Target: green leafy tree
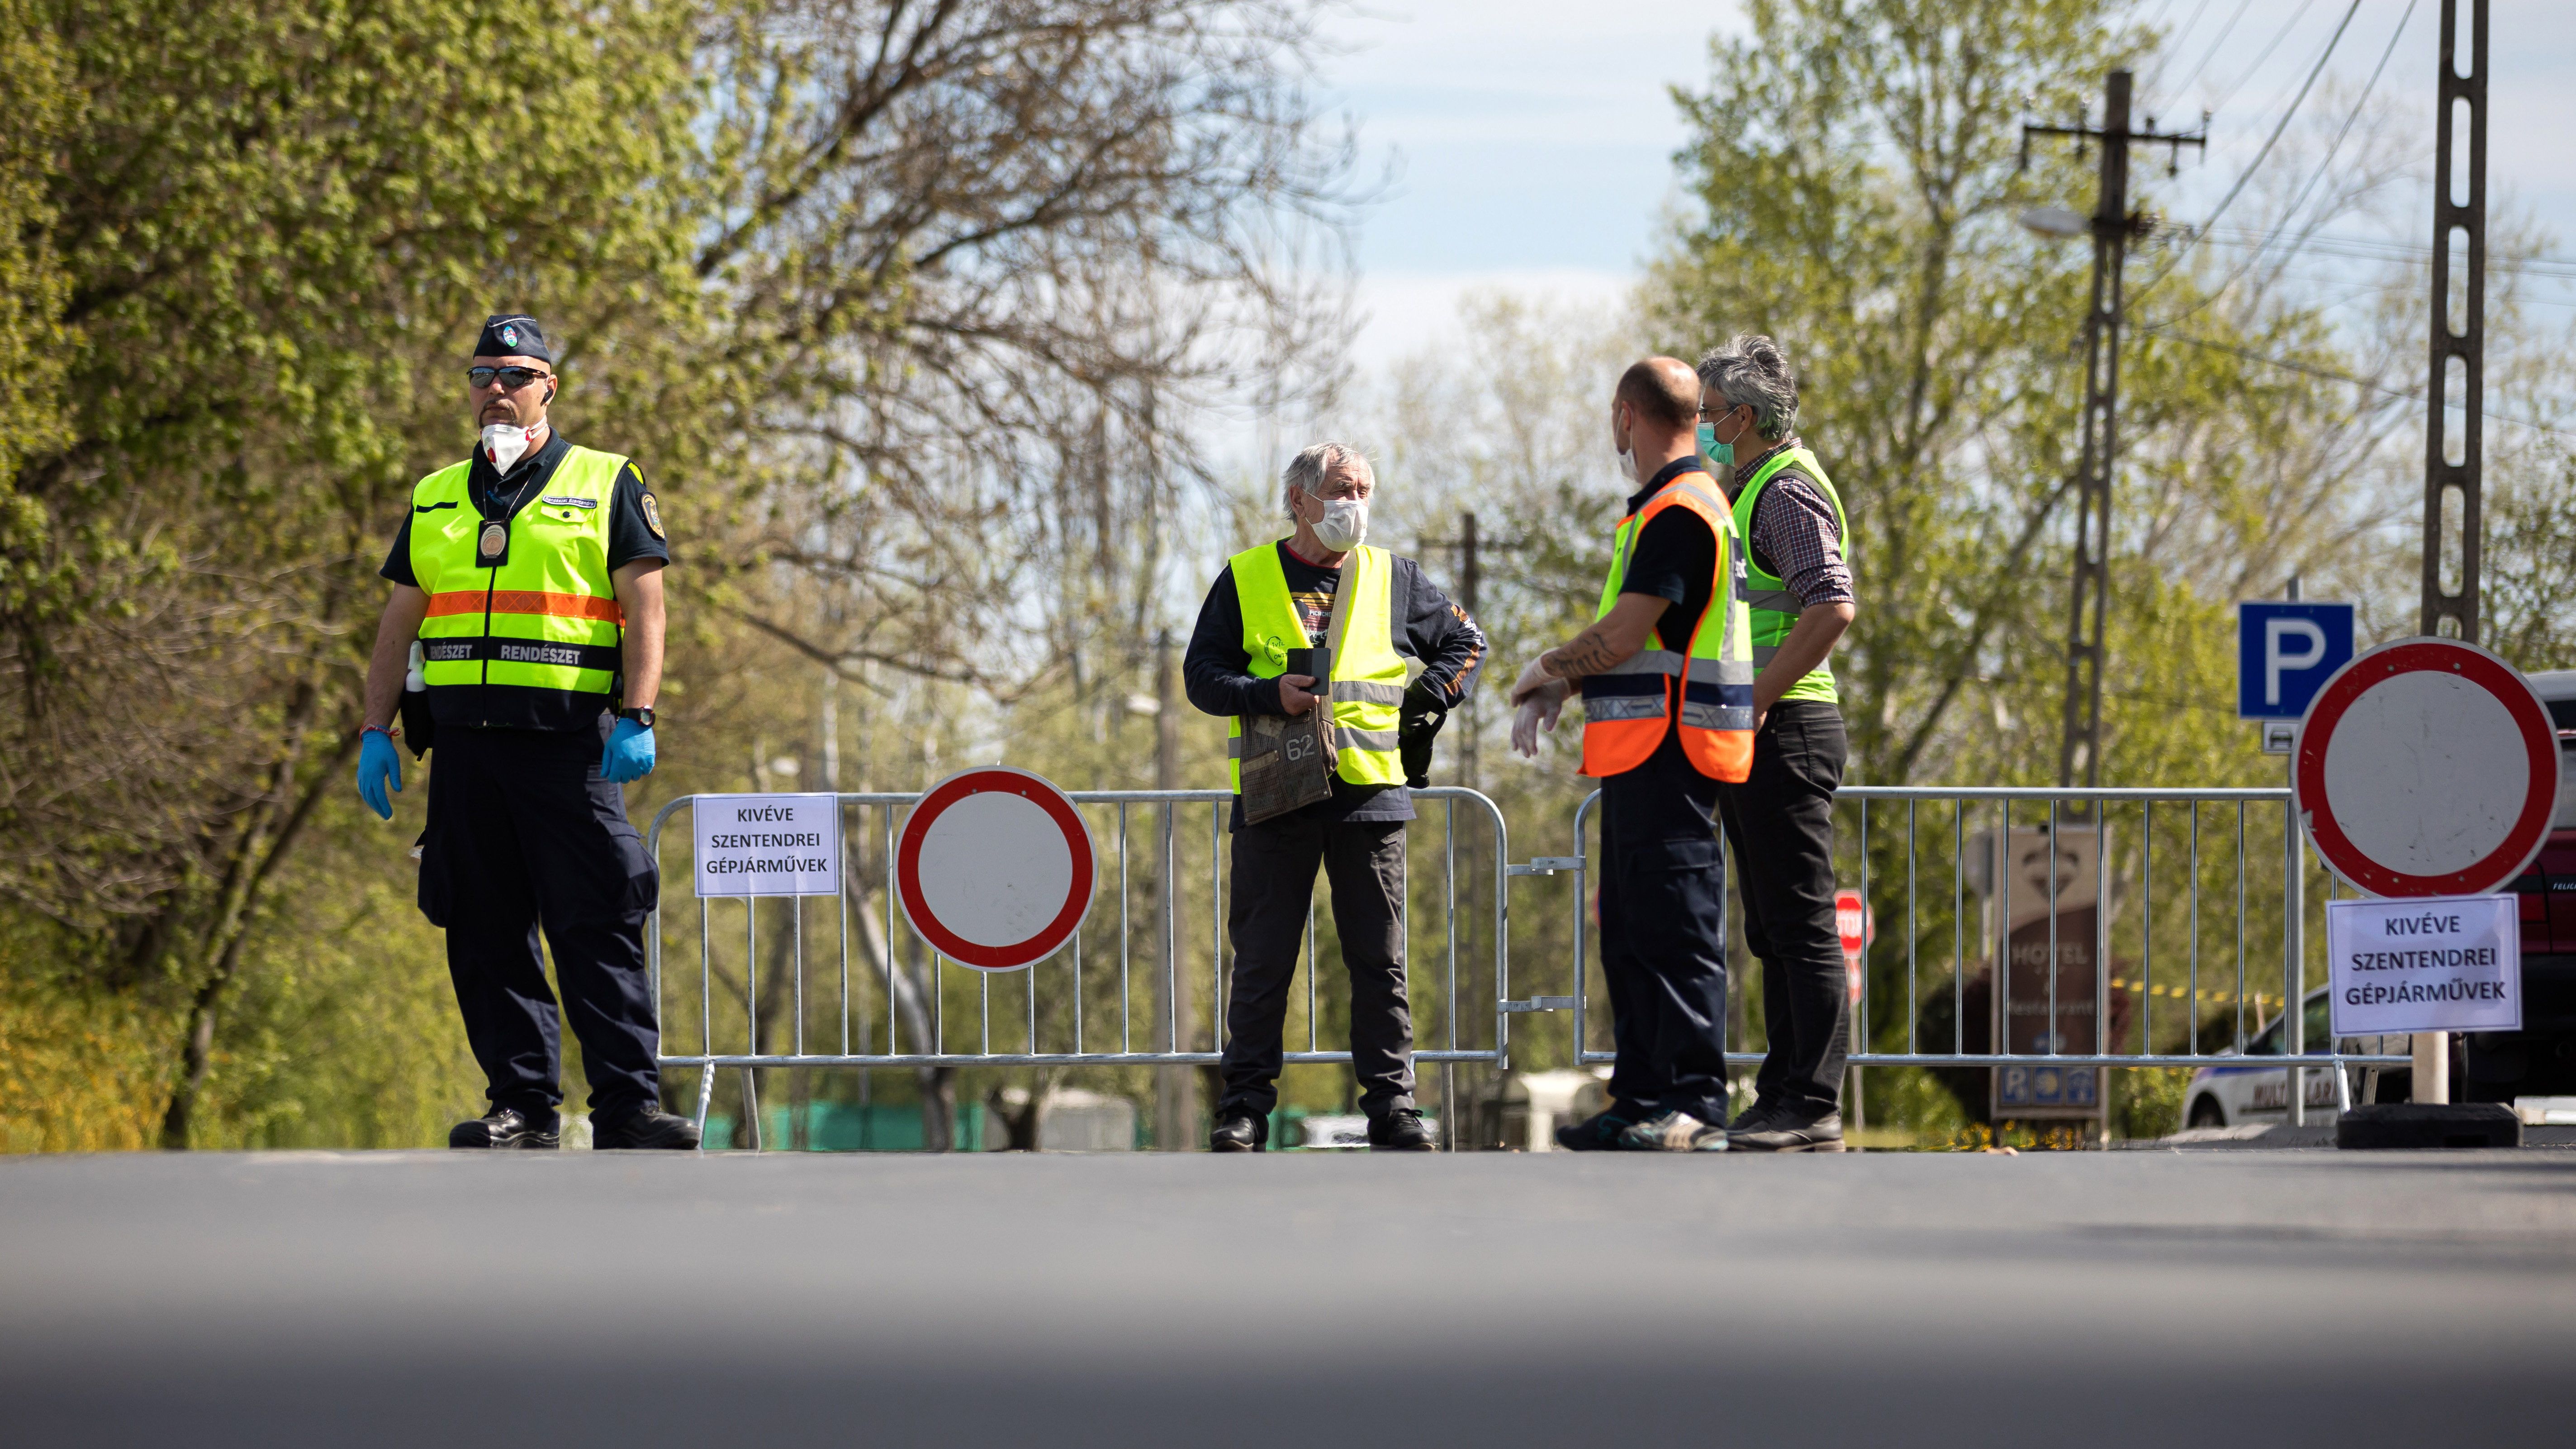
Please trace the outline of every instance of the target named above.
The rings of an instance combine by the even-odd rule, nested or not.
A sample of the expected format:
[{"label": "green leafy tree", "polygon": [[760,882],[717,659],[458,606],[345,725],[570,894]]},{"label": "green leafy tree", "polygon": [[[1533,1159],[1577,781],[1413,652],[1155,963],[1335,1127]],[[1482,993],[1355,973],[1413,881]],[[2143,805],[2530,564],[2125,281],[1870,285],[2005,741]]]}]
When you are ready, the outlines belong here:
[{"label": "green leafy tree", "polygon": [[[872,665],[965,695],[936,705],[971,719],[1071,675],[1097,750],[1146,669],[1163,557],[1207,471],[1188,442],[1200,409],[1244,389],[1294,392],[1292,360],[1340,283],[1298,248],[1330,238],[1348,154],[1318,130],[1304,89],[1313,7],[1293,0],[977,0],[928,8],[873,0],[732,0],[551,9],[304,0],[207,10],[152,0],[27,0],[6,32],[12,126],[0,153],[9,416],[0,465],[0,819],[16,845],[0,868],[10,1021],[116,1020],[120,1053],[151,1040],[162,1064],[115,1077],[158,1083],[160,1141],[328,1140],[333,1132],[410,1134],[449,1101],[455,1038],[423,1058],[364,1047],[363,1013],[403,1020],[444,995],[431,934],[375,915],[408,874],[399,843],[346,800],[360,674],[385,586],[372,575],[417,478],[466,446],[458,368],[476,324],[496,307],[536,311],[567,344],[557,415],[569,434],[642,459],[682,548],[663,789],[740,779],[741,744],[803,736],[790,697],[744,675],[758,637],[848,673]],[[329,985],[365,956],[311,949],[313,932],[361,924],[401,968],[408,996]],[[375,1112],[350,1103],[363,1079],[393,1097]]]},{"label": "green leafy tree", "polygon": [[63,1],[42,11],[73,106],[49,157],[40,241],[67,278],[51,314],[67,404],[58,434],[16,462],[12,500],[32,521],[10,531],[0,635],[10,767],[0,786],[0,817],[23,845],[0,870],[23,909],[54,927],[74,979],[167,1002],[179,1042],[162,1136],[184,1146],[214,1049],[215,1020],[293,849],[340,814],[357,678],[381,589],[369,577],[415,479],[461,446],[456,365],[479,316],[494,305],[542,308],[575,343],[565,365],[580,423],[672,443],[653,371],[685,337],[692,291],[668,287],[687,258],[690,88],[683,16],[616,4],[567,16],[518,7],[191,6]]}]

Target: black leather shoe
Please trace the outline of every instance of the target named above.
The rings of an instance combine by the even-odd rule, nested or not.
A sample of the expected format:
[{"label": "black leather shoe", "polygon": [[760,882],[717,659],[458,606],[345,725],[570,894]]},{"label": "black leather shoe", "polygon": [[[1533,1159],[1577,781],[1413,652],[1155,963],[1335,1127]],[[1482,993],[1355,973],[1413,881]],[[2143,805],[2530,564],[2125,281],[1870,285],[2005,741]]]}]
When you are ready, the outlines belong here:
[{"label": "black leather shoe", "polygon": [[645,1106],[630,1110],[607,1121],[593,1118],[593,1150],[694,1150],[700,1146],[701,1132],[694,1120],[663,1111],[657,1106]]},{"label": "black leather shoe", "polygon": [[1211,1130],[1209,1147],[1212,1152],[1254,1152],[1266,1150],[1266,1120],[1246,1113],[1222,1115]]},{"label": "black leather shoe", "polygon": [[1730,1135],[1730,1150],[1748,1152],[1841,1152],[1846,1150],[1838,1112],[1802,1122],[1785,1110],[1777,1110],[1769,1117]]},{"label": "black leather shoe", "polygon": [[451,1130],[449,1142],[450,1149],[505,1150],[550,1150],[561,1147],[557,1120],[549,1116],[541,1125],[531,1121],[517,1109],[500,1107],[483,1117],[458,1124]]},{"label": "black leather shoe", "polygon": [[1367,1136],[1371,1150],[1419,1152],[1435,1151],[1437,1147],[1433,1134],[1423,1121],[1419,1110],[1412,1108],[1397,1108],[1370,1120]]},{"label": "black leather shoe", "polygon": [[1637,1120],[1615,1106],[1589,1118],[1557,1127],[1554,1133],[1555,1141],[1561,1149],[1572,1151],[1607,1151],[1622,1150],[1620,1135]]},{"label": "black leather shoe", "polygon": [[1726,1124],[1729,1132],[1740,1132],[1758,1129],[1758,1125],[1776,1111],[1776,1105],[1758,1100]]}]

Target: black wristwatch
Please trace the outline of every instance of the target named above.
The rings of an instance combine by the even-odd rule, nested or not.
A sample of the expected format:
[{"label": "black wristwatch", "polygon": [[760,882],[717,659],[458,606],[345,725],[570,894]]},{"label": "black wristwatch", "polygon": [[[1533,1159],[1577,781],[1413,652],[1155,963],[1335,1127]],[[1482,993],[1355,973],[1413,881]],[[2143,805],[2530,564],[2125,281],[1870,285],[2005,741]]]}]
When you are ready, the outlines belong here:
[{"label": "black wristwatch", "polygon": [[634,721],[647,731],[654,727],[656,712],[652,707],[621,708],[617,713],[618,718]]}]

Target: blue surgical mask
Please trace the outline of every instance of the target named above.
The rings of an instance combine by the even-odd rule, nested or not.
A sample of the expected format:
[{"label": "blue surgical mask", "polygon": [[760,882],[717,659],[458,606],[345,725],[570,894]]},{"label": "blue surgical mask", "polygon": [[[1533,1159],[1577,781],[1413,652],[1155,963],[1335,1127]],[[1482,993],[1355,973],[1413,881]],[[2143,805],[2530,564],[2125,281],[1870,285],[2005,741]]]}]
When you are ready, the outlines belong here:
[{"label": "blue surgical mask", "polygon": [[1733,446],[1716,441],[1713,424],[1701,423],[1697,428],[1698,452],[1714,467],[1730,468],[1734,465]]}]

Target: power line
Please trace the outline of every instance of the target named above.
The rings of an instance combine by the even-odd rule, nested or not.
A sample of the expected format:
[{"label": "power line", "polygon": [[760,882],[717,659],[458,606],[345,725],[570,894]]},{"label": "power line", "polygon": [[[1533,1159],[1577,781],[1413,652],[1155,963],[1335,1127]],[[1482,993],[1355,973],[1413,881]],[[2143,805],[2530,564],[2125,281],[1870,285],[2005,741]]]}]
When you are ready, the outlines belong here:
[{"label": "power line", "polygon": [[[2333,162],[2366,105],[2408,25],[2418,0],[2410,0],[2378,63],[2323,157],[2250,257],[2172,321],[2181,321],[2212,305],[2221,295],[2262,261],[2264,252],[2270,249],[2282,233],[2307,205],[2307,200],[2328,173]],[[2312,222],[2283,256],[2283,261],[2296,254],[2324,219]]]},{"label": "power line", "polygon": [[[2400,399],[2421,400],[2421,392],[2389,387],[2384,384],[2333,369],[2271,356],[2233,345],[2172,330],[2160,325],[2149,325],[2140,329],[2145,332],[2197,347],[2227,353],[2249,361],[2343,383]],[[2480,408],[2482,416],[2562,437],[2576,438],[2576,431],[2489,409]]]},{"label": "power line", "polygon": [[2301,0],[2301,4],[2284,23],[2238,80],[2225,91],[2211,107],[2213,111],[2220,110],[2253,78],[2314,2],[2314,0]]},{"label": "power line", "polygon": [[[2171,42],[2178,42],[2189,35],[2207,9],[2210,0],[2198,0],[2189,18],[2170,37]],[[2148,78],[2144,89],[2151,93],[2160,91],[2164,68],[2170,54],[2169,50],[2158,54],[2156,69]]]},{"label": "power line", "polygon": [[2251,0],[2240,0],[2237,8],[2212,42],[2190,74],[2176,88],[2174,94],[2179,97],[2187,93],[2205,70],[2250,7]]},{"label": "power line", "polygon": [[[2281,265],[2282,274],[2299,278],[2318,291],[2329,294],[2323,306],[2346,306],[2364,298],[2378,299],[2387,296],[2389,288],[2384,281],[2356,280],[2347,272],[2332,269],[2319,271],[2305,269],[2320,264],[2332,254],[2312,251],[2308,254],[2284,259]],[[2576,297],[2525,295],[2515,299],[2518,305],[2565,309],[2576,308]],[[2420,271],[2424,263],[2418,258],[2414,267]],[[2171,325],[2181,318],[2175,318],[2158,325]],[[2490,277],[2503,269],[2490,267]]]},{"label": "power line", "polygon": [[[2417,0],[2410,0],[2391,39],[2327,152],[2265,241],[2267,247],[2305,206],[2309,196],[2322,181],[2369,99],[2411,20]],[[2300,236],[2302,242],[2316,230],[2314,223]]]},{"label": "power line", "polygon": [[2178,265],[2196,237],[2206,232],[2234,201],[2270,154],[2333,54],[2362,0],[2352,0],[2345,15],[2263,146],[2207,218],[2170,254],[2166,266],[2138,290],[2141,298]]},{"label": "power line", "polygon": [[[2421,265],[2430,260],[2432,248],[2416,244],[2357,237],[2312,236],[2299,241],[2297,249],[2312,254],[2359,260],[2401,262]],[[2507,274],[2562,281],[2576,281],[2576,258],[2542,255],[2519,262],[2488,262],[2489,275]],[[2264,250],[2269,244],[2269,237],[2259,237],[2252,229],[2214,228],[2201,239],[2221,248]]]}]

